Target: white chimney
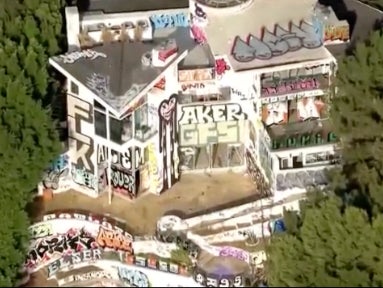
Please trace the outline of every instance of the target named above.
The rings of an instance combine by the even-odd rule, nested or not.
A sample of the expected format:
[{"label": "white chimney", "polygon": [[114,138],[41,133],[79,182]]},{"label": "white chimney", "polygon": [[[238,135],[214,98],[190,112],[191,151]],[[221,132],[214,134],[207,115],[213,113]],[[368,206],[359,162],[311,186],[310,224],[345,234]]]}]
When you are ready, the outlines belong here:
[{"label": "white chimney", "polygon": [[75,5],[70,7],[65,7],[66,29],[67,33],[68,51],[68,52],[72,52],[79,49],[80,47],[80,43],[78,37],[78,36],[80,32],[80,18],[78,9]]}]

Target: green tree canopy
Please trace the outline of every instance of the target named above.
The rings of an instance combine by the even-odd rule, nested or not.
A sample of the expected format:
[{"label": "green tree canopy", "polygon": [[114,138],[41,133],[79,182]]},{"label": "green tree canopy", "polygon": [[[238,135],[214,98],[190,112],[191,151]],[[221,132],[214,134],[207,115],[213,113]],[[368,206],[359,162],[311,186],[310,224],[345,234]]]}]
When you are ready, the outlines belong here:
[{"label": "green tree canopy", "polygon": [[302,226],[298,229],[299,233],[290,233],[273,237],[271,245],[268,250],[268,261],[267,266],[268,282],[271,287],[383,287],[383,240],[381,236],[383,232],[383,216],[379,216],[370,223],[368,215],[364,210],[353,207],[348,207],[342,212],[341,202],[338,198],[332,196],[310,207],[304,208],[305,213],[301,215]]},{"label": "green tree canopy", "polygon": [[54,80],[49,76],[48,57],[59,52],[62,22],[60,11],[62,4],[61,0],[2,0],[0,4],[0,176],[0,216],[2,220],[0,224],[0,241],[1,245],[0,258],[0,287],[15,287],[19,271],[25,259],[25,255],[29,239],[28,231],[29,221],[25,208],[32,197],[37,184],[41,179],[43,172],[52,160],[59,154],[60,146],[55,128],[49,109],[43,107],[41,103],[49,103],[52,98]]},{"label": "green tree canopy", "polygon": [[341,141],[342,154],[344,163],[342,171],[343,180],[335,184],[336,188],[344,192],[356,194],[358,200],[362,195],[370,207],[374,206],[378,210],[383,211],[383,97],[383,38],[381,32],[375,32],[367,43],[359,44],[356,48],[354,55],[347,57],[339,63],[339,68],[337,78],[338,93],[331,103],[331,117],[336,134],[340,137]]}]

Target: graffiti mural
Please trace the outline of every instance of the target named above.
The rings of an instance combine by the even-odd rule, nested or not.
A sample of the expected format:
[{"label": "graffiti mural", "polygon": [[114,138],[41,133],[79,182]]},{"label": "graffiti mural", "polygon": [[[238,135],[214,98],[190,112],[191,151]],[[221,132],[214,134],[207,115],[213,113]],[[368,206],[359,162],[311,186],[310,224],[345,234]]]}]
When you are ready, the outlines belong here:
[{"label": "graffiti mural", "polygon": [[176,14],[164,14],[154,15],[150,16],[150,20],[155,30],[156,29],[168,28],[181,27],[187,27],[189,26],[189,22],[188,17],[185,13],[180,13]]},{"label": "graffiti mural", "polygon": [[327,45],[328,44],[335,42],[347,42],[350,40],[349,35],[349,26],[347,25],[336,26],[334,25],[326,25],[324,31],[324,41]]},{"label": "graffiti mural", "polygon": [[76,229],[70,228],[64,235],[60,235],[44,238],[35,242],[29,250],[25,264],[25,267],[29,269],[33,269],[43,264],[51,261],[63,256],[63,255],[68,254],[79,252],[85,250],[97,248],[98,246],[94,237],[85,228],[81,229]]},{"label": "graffiti mural", "polygon": [[61,190],[61,191],[65,190],[70,189],[70,183],[71,181],[69,156],[66,154],[61,154],[56,160],[52,162],[48,169],[46,171],[42,181],[44,188],[48,189],[57,190]]},{"label": "graffiti mural", "polygon": [[[111,149],[103,145],[99,144],[97,148],[97,161],[99,172],[99,180],[101,189],[104,190],[110,184],[112,187],[113,192],[131,198],[135,198],[137,193],[135,178],[135,171],[139,169],[143,159],[141,155],[141,149],[138,147],[129,147],[124,153]],[[110,161],[110,182],[108,178],[108,161],[109,153],[111,158]]]},{"label": "graffiti mural", "polygon": [[220,58],[215,60],[215,70],[216,76],[218,79],[222,77],[225,73],[231,69],[230,65],[228,64],[224,58]]},{"label": "graffiti mural", "polygon": [[62,271],[74,266],[74,265],[82,263],[87,262],[91,263],[97,260],[102,259],[102,253],[101,249],[89,249],[85,250],[82,250],[82,251],[69,254],[65,255],[65,257],[62,257],[56,260],[49,264],[47,269],[48,271],[48,278],[54,276],[58,271]]},{"label": "graffiti mural", "polygon": [[299,26],[293,23],[290,24],[290,29],[287,30],[283,28],[278,24],[275,25],[274,34],[265,28],[262,32],[262,36],[260,39],[251,34],[248,37],[246,41],[242,40],[239,36],[235,38],[232,49],[231,54],[234,59],[239,62],[249,62],[256,59],[261,60],[268,60],[274,57],[281,56],[289,52],[294,52],[303,48],[308,49],[315,49],[321,47],[323,43],[320,36],[317,32],[314,27],[303,21]]},{"label": "graffiti mural", "polygon": [[30,239],[37,239],[53,235],[52,224],[50,223],[37,223],[37,224],[30,226],[28,230],[30,237]]},{"label": "graffiti mural", "polygon": [[127,285],[129,285],[126,287],[151,287],[148,277],[146,274],[138,270],[132,269],[130,267],[124,266],[126,267],[119,266],[118,268],[117,266],[118,274],[119,278]]},{"label": "graffiti mural", "polygon": [[93,108],[91,104],[80,99],[72,95],[68,95],[68,115],[69,137],[70,157],[72,168],[71,172],[73,179],[73,181],[82,187],[89,189],[94,192],[97,192],[97,181],[95,175],[95,168],[93,162],[94,147],[93,138],[86,134],[87,129],[82,125],[85,123],[92,127],[93,125]]},{"label": "graffiti mural", "polygon": [[328,182],[326,175],[326,170],[309,170],[307,171],[294,172],[290,172],[283,174],[278,174],[276,177],[276,190],[279,191],[296,188],[307,189],[305,188],[317,186],[326,185]]},{"label": "graffiti mural", "polygon": [[[73,227],[66,230],[61,230],[64,228],[57,227],[53,227],[49,235],[31,242],[25,262],[25,267],[30,271],[34,271],[45,265],[49,264],[60,259],[88,250],[94,255],[96,253],[94,249],[101,249],[101,251],[120,251],[130,255],[134,253],[132,244],[133,240],[131,235],[119,229],[108,226],[98,225],[84,225],[81,229],[75,222],[71,222]],[[67,227],[69,223],[61,221],[60,224],[56,222],[56,225],[63,225]],[[68,259],[63,259],[60,263],[63,261],[68,263]],[[79,258],[82,255],[77,254]],[[68,220],[74,221],[70,219],[64,219]],[[65,231],[64,233],[60,232]]]},{"label": "graffiti mural", "polygon": [[205,27],[208,23],[207,15],[200,6],[196,3],[194,3],[194,9],[192,9],[192,12],[190,16],[191,18],[191,35],[197,43],[202,44],[207,42],[207,38],[205,30]]},{"label": "graffiti mural", "polygon": [[161,174],[162,176],[162,172],[160,169],[158,161],[158,150],[155,143],[150,143],[147,148],[148,149],[149,171],[150,186],[149,189],[150,192],[156,194],[160,194],[163,184]]},{"label": "graffiti mural", "polygon": [[168,100],[165,100],[160,103],[158,112],[160,120],[159,139],[159,152],[162,156],[162,169],[163,186],[161,191],[165,191],[174,185],[179,179],[179,171],[178,140],[177,107],[177,95],[173,94]]},{"label": "graffiti mural", "polygon": [[247,114],[243,112],[241,105],[236,103],[229,103],[225,104],[190,105],[181,107],[181,115],[178,122],[180,126],[180,145],[185,146],[205,145],[208,143],[237,143],[241,140],[243,128],[243,125],[238,121],[247,119]]}]

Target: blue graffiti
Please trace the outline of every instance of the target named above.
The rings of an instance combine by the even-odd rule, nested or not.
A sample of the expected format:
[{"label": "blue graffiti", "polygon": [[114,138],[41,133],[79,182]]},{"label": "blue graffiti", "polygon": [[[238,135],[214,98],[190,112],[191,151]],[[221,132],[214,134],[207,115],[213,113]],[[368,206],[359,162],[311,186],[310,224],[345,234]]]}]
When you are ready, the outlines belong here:
[{"label": "blue graffiti", "polygon": [[117,267],[118,275],[120,279],[131,287],[150,287],[150,283],[148,278],[143,272],[136,270],[132,270],[126,267]]},{"label": "blue graffiti", "polygon": [[169,14],[151,15],[150,19],[154,27],[154,29],[169,28],[178,27],[188,27],[189,25],[188,16],[184,13],[180,13],[176,14]]},{"label": "blue graffiti", "polygon": [[68,167],[69,163],[69,157],[67,154],[63,154],[58,157],[58,158],[51,162],[51,163],[48,169],[50,171],[61,171]]}]

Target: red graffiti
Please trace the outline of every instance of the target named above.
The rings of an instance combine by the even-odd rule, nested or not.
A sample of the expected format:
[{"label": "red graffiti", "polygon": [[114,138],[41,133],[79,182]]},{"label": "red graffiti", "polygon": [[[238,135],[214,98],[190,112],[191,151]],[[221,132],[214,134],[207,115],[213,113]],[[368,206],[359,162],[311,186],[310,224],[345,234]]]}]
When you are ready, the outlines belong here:
[{"label": "red graffiti", "polygon": [[305,91],[309,90],[318,89],[319,87],[319,82],[315,79],[306,79],[308,80],[304,80],[294,81],[282,83],[273,87],[268,87],[262,88],[262,96],[268,96],[282,94],[298,91]]},{"label": "red graffiti", "polygon": [[224,74],[226,74],[224,73],[232,68],[226,63],[225,59],[221,58],[222,59],[216,59],[215,63],[215,67],[216,75],[220,76]]},{"label": "red graffiti", "polygon": [[154,87],[162,90],[165,90],[166,81],[164,76]]},{"label": "red graffiti", "polygon": [[198,44],[202,44],[207,42],[207,37],[205,32],[202,27],[196,26],[198,25],[194,25],[191,27],[191,31],[193,36],[195,40]]}]

